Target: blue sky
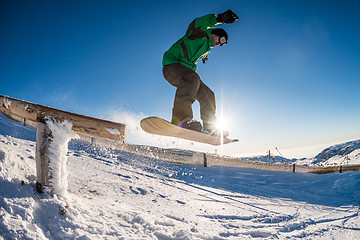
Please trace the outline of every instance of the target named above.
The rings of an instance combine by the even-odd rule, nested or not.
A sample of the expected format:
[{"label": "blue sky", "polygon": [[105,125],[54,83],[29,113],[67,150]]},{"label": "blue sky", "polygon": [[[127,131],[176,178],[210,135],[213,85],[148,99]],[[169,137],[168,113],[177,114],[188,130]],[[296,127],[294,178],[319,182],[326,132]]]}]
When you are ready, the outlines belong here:
[{"label": "blue sky", "polygon": [[[189,24],[194,18],[210,13],[220,13],[231,8],[240,18],[235,24],[221,25],[229,34],[229,45],[213,49],[206,64],[198,63],[198,72],[202,79],[216,94],[218,114],[222,111],[230,123],[228,129],[231,137],[240,139],[239,143],[223,146],[225,154],[240,155],[261,154],[268,150],[275,152],[275,146],[287,157],[313,156],[324,147],[331,144],[360,138],[360,102],[359,98],[360,82],[360,18],[358,11],[360,4],[356,1],[261,1],[257,0],[249,1],[107,1],[5,1],[0,2],[0,93],[9,96],[69,111],[101,118],[111,118],[110,111],[128,112],[147,116],[154,115],[170,119],[175,89],[165,81],[162,75],[162,55],[174,42],[183,36]],[[199,108],[196,102],[194,108],[195,118],[199,119]]]}]

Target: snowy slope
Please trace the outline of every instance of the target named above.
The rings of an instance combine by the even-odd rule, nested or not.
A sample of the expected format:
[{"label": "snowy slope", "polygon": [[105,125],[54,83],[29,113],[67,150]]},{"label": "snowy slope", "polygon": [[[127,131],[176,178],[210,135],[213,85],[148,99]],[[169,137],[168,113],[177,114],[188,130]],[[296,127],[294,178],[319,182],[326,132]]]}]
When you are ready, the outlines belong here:
[{"label": "snowy slope", "polygon": [[360,165],[360,139],[355,141],[351,141],[344,143],[331,146],[325,149],[313,158],[297,160],[295,164],[304,165],[329,166],[344,165]]},{"label": "snowy slope", "polygon": [[[222,167],[205,168],[167,163],[116,150],[95,147],[83,142],[70,142],[67,157],[68,193],[66,198],[35,193],[35,130],[15,123],[0,115],[0,234],[3,239],[239,239],[360,239],[360,218],[359,214],[360,194],[358,190],[360,186],[360,172],[333,173],[324,175],[278,172]],[[69,206],[64,215],[59,214],[65,206]]]},{"label": "snowy slope", "polygon": [[315,157],[316,161],[317,162],[322,164],[320,165],[333,165],[360,164],[360,140],[355,140],[357,141],[352,141],[341,144],[335,145],[325,149]]},{"label": "snowy slope", "polygon": [[342,156],[347,155],[351,153],[356,150],[360,150],[360,140],[355,140],[357,141],[352,141],[337,145],[331,146],[325,149],[314,158],[325,160],[327,160],[335,156]]},{"label": "snowy slope", "polygon": [[[344,143],[331,146],[325,149],[314,157],[313,158],[293,159],[288,159],[283,157],[277,156],[273,156],[274,158],[269,162],[276,164],[286,163],[290,164],[294,163],[298,165],[323,166],[351,165],[360,165],[360,139],[355,141],[351,141]],[[269,161],[268,157],[264,155],[265,156],[259,156],[248,158],[243,158],[249,160],[256,162],[263,162],[268,163]]]}]

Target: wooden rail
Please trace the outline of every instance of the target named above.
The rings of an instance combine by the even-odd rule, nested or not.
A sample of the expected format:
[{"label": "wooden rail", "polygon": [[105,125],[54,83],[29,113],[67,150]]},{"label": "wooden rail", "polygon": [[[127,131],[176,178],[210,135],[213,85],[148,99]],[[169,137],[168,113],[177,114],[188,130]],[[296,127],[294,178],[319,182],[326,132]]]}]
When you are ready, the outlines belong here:
[{"label": "wooden rail", "polygon": [[[37,128],[36,139],[36,152],[35,156],[37,173],[37,179],[36,188],[40,194],[45,186],[50,187],[50,195],[54,192],[53,180],[55,176],[64,176],[61,173],[62,169],[52,169],[50,162],[53,161],[60,161],[59,159],[51,160],[53,155],[50,149],[51,144],[55,141],[54,135],[48,125],[48,121],[60,123],[66,120],[72,123],[71,127],[74,132],[89,135],[94,137],[114,140],[119,144],[124,144],[127,137],[127,128],[125,124],[94,118],[60,110],[33,103],[28,102],[5,96],[0,95],[0,112],[14,120],[23,122]],[[63,143],[67,145],[67,141]]]},{"label": "wooden rail", "polygon": [[125,124],[104,120],[56,109],[33,103],[28,102],[5,96],[0,95],[0,112],[12,119],[19,121],[24,121],[28,122],[32,125],[37,125],[30,123],[43,122],[45,117],[51,117],[58,121],[62,121],[66,119],[73,123],[73,130],[76,132],[91,135],[91,136],[104,138],[122,142],[126,141],[128,131]]}]

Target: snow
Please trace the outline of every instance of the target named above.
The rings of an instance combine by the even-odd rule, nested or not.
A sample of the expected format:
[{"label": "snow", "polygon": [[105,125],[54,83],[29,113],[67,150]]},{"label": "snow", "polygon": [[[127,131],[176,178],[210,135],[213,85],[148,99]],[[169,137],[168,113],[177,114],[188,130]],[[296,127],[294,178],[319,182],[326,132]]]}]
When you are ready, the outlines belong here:
[{"label": "snow", "polygon": [[11,106],[12,101],[5,97],[4,96],[3,101],[4,107],[7,109],[9,109],[10,104]]},{"label": "snow", "polygon": [[[67,191],[66,195],[56,194],[52,197],[46,193],[38,194],[35,189],[36,176],[35,155],[35,129],[14,122],[0,114],[0,239],[159,239],[163,240],[172,239],[360,239],[360,218],[359,214],[360,194],[358,190],[360,185],[360,172],[353,171],[320,175],[305,173],[290,173],[226,167],[202,167],[174,164],[140,156],[122,151],[96,147],[82,141],[69,141],[67,154],[63,145],[73,136],[69,122],[56,123],[51,127],[64,140],[57,140],[61,146],[55,150],[61,163],[66,163],[67,179]],[[352,154],[360,154],[355,149]],[[61,155],[67,158],[61,160]]]},{"label": "snow", "polygon": [[350,165],[360,165],[360,140],[357,140],[335,145],[327,148],[313,158],[296,160],[295,163],[300,165],[319,166],[327,166]]},{"label": "snow", "polygon": [[50,157],[49,155],[50,160],[49,165],[51,172],[52,177],[49,179],[50,183],[53,187],[53,193],[63,198],[67,199],[67,189],[68,185],[67,178],[67,169],[66,165],[67,161],[67,156],[68,144],[71,139],[77,139],[80,137],[72,129],[72,123],[65,119],[63,122],[58,122],[52,119],[46,118],[46,123],[51,131],[51,142],[49,147]]},{"label": "snow", "polygon": [[320,153],[316,156],[315,155],[316,162],[320,163],[317,165],[326,166],[337,165],[342,164],[359,165],[360,163],[360,140],[356,140],[356,141],[347,142],[342,144],[338,144],[327,148]]},{"label": "snow", "polygon": [[116,135],[120,135],[120,131],[116,128],[106,128],[106,130],[112,134]]},{"label": "snow", "polygon": [[343,156],[336,155],[328,159],[326,162],[327,165],[338,165],[339,163],[342,165],[360,165],[360,149],[356,149],[347,155]]}]

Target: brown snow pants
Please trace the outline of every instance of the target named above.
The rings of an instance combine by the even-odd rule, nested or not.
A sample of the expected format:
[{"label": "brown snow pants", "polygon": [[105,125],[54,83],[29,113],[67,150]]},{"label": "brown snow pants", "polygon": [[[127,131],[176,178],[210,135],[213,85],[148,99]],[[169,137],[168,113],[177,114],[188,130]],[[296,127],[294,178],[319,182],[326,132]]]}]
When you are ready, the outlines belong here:
[{"label": "brown snow pants", "polygon": [[215,100],[215,95],[213,91],[207,86],[202,82],[198,74],[194,71],[189,68],[178,63],[167,65],[163,66],[163,74],[165,79],[173,86],[177,88],[174,101],[172,116],[172,123],[176,125],[182,122],[192,120],[193,118],[192,105],[196,99],[200,105],[200,115],[204,125],[209,124],[215,120],[216,109]]}]

